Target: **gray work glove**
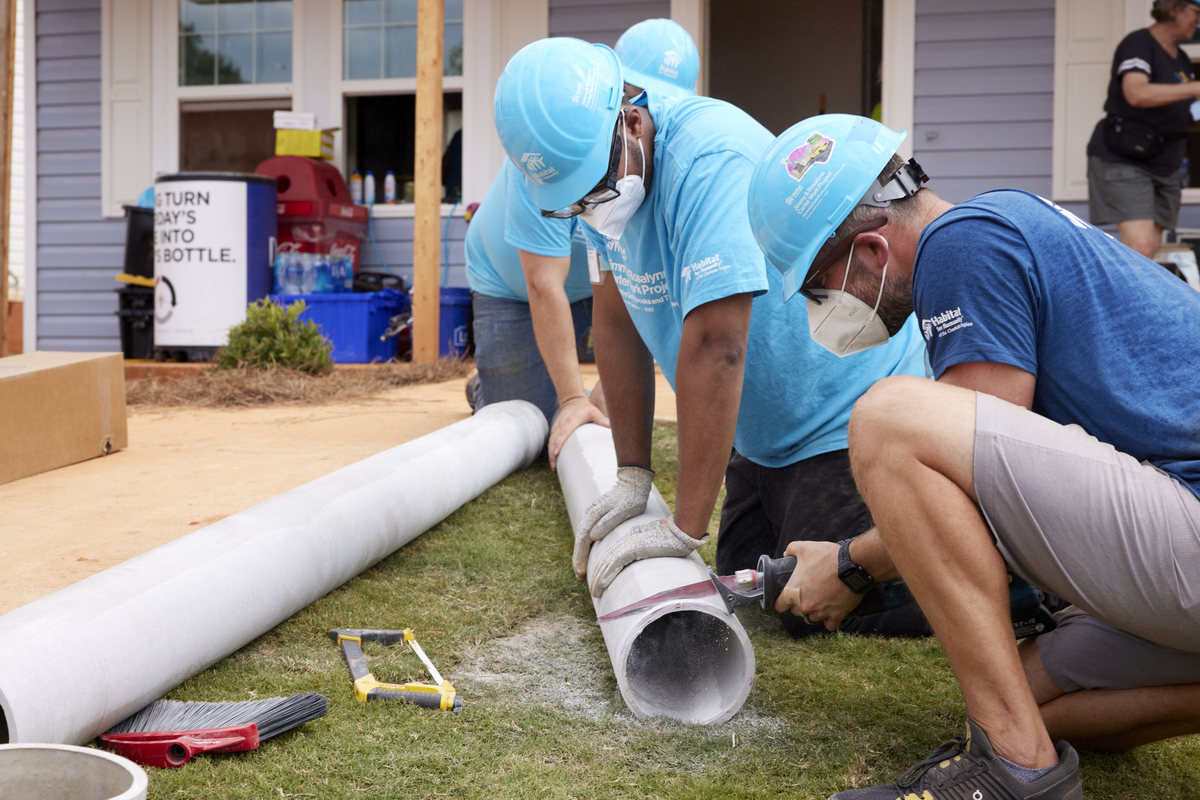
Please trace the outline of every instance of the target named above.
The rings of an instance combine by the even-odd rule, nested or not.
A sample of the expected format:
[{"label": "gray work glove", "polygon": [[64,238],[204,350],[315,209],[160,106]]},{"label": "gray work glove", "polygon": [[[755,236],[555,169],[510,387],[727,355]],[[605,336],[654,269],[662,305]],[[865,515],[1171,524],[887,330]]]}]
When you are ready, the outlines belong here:
[{"label": "gray work glove", "polygon": [[575,546],[572,563],[575,574],[580,581],[586,579],[588,556],[592,542],[600,540],[623,522],[645,512],[653,483],[654,471],[626,464],[618,468],[616,486],[593,502],[587,509],[575,535]]},{"label": "gray work glove", "polygon": [[626,565],[636,560],[658,557],[685,557],[705,544],[709,538],[708,534],[697,540],[676,526],[673,515],[667,518],[644,523],[630,530],[610,547],[596,565],[590,587],[591,594],[595,597],[600,597],[612,581]]}]

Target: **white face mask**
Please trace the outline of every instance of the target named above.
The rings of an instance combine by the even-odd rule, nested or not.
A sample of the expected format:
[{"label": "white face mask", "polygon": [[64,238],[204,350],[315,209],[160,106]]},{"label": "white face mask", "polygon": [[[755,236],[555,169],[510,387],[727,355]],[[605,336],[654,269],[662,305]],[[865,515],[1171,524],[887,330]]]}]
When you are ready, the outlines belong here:
[{"label": "white face mask", "polygon": [[[627,174],[630,160],[627,154],[625,166],[625,175],[617,181],[615,188],[620,192],[619,196],[611,200],[585,210],[578,216],[599,233],[611,239],[619,239],[626,225],[645,200],[644,176]],[[642,157],[643,173],[645,169],[644,151],[639,138],[638,145]]]},{"label": "white face mask", "polygon": [[845,292],[854,247],[852,243],[842,290],[813,290],[814,294],[819,295],[823,301],[819,304],[809,299],[807,307],[811,337],[815,342],[839,357],[851,355],[887,343],[889,339],[887,328],[876,313],[881,299],[886,278],[886,264],[880,283],[880,291],[873,309],[853,295]]}]

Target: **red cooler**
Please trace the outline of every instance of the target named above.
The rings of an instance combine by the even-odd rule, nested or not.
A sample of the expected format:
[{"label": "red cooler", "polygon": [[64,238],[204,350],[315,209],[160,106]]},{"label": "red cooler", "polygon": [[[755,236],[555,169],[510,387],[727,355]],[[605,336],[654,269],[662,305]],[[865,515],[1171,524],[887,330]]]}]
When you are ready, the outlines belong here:
[{"label": "red cooler", "polygon": [[360,238],[368,223],[367,209],[352,202],[349,191],[339,171],[327,162],[296,156],[277,156],[260,163],[255,172],[275,179],[277,187],[278,241],[279,252],[320,253],[343,257],[351,256],[356,274],[359,266]]}]

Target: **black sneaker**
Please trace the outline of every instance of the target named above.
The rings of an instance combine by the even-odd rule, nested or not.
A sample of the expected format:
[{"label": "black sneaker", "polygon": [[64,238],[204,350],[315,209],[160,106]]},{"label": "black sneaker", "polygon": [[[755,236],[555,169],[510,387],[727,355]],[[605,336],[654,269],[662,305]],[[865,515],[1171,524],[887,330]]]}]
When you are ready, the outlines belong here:
[{"label": "black sneaker", "polygon": [[829,800],[1082,800],[1077,753],[1064,739],[1055,746],[1060,762],[1052,771],[1029,783],[1021,783],[997,757],[984,731],[968,718],[968,734],[966,738],[958,737],[942,744],[934,754],[905,772],[893,785],[869,787],[832,794]]}]

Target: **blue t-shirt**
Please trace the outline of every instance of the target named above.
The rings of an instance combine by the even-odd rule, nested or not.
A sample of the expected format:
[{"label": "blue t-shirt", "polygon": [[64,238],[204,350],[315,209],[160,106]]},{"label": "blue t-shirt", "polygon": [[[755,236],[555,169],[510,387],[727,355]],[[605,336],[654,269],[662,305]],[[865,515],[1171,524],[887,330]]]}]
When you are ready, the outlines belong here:
[{"label": "blue t-shirt", "polygon": [[473,291],[487,296],[528,302],[528,291],[517,248],[541,256],[571,256],[571,264],[564,288],[571,303],[591,296],[592,292],[587,268],[586,243],[581,224],[573,219],[563,220],[544,218],[528,196],[524,175],[507,159],[472,220],[465,241],[468,283]]},{"label": "blue t-shirt", "polygon": [[925,228],[918,246],[913,278],[914,305],[925,336],[935,378],[955,363],[988,362],[1014,365],[1037,377],[1032,410],[1061,424],[1076,424],[1095,437],[1176,477],[1200,497],[1200,294],[1172,274],[1047,200],[1015,189],[984,193],[946,212]]},{"label": "blue t-shirt", "polygon": [[692,309],[711,301],[746,292],[753,295],[743,386],[735,436],[737,452],[758,464],[774,468],[847,446],[847,425],[853,404],[875,381],[892,374],[924,375],[923,350],[914,319],[887,345],[841,359],[811,341],[804,300],[783,304],[782,275],[768,264],[754,239],[748,217],[747,194],[751,172],[774,137],[748,115],[728,103],[708,98],[660,99],[650,94],[649,109],[656,127],[652,186],[619,240],[607,240],[585,225],[596,247],[606,254],[612,273],[636,328],[673,388],[684,318]]}]

